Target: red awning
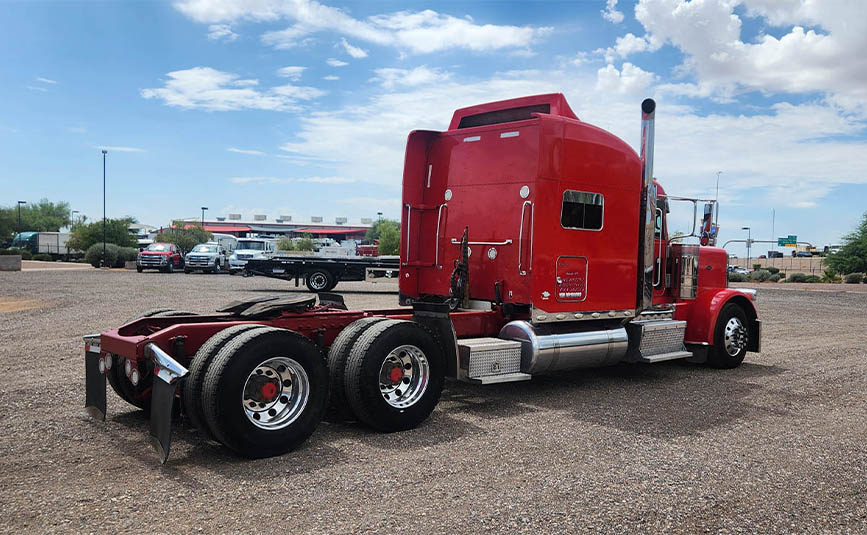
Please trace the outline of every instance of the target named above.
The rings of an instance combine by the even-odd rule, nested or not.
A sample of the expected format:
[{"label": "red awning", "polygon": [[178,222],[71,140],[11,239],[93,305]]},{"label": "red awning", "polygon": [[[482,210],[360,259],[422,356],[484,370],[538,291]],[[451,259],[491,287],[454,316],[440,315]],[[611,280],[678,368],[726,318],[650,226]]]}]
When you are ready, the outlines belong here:
[{"label": "red awning", "polygon": [[362,234],[366,232],[366,229],[329,228],[320,228],[303,228],[293,229],[292,232],[298,233],[321,234]]},{"label": "red awning", "polygon": [[251,228],[248,226],[231,226],[209,225],[205,225],[204,230],[214,233],[246,232],[250,232]]}]

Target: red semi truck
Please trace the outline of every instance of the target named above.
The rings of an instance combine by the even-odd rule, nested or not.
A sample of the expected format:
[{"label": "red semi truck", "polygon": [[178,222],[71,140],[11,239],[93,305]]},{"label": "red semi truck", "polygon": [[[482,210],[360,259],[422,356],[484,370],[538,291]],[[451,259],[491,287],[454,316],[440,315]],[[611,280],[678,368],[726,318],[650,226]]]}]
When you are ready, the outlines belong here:
[{"label": "red semi truck", "polygon": [[[152,440],[163,463],[169,454],[173,406],[178,405],[193,424],[241,455],[259,457],[283,454],[307,439],[323,417],[358,420],[383,433],[418,427],[436,406],[446,377],[479,384],[530,380],[533,376],[625,362],[653,363],[681,358],[719,368],[738,367],[747,351],[760,351],[760,326],[753,291],[727,288],[725,250],[716,247],[715,202],[669,196],[652,178],[655,102],[643,101],[641,155],[610,133],[579,120],[559,93],[496,102],[457,110],[447,132],[415,131],[409,135],[405,156],[400,267],[400,309],[347,311],[339,295],[268,297],[232,303],[212,315],[188,315],[162,308],[104,333],[86,336],[86,408],[95,418],[106,418],[106,379],[121,398],[150,412]],[[704,202],[701,226],[690,233],[700,244],[684,244],[685,236],[669,236],[666,222],[671,202],[691,202],[696,215]]]}]

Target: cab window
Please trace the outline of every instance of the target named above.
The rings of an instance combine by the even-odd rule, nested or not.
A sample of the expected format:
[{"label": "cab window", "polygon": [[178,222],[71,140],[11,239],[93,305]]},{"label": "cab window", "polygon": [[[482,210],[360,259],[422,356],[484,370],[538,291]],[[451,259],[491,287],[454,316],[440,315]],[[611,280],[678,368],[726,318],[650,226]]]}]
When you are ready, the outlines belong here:
[{"label": "cab window", "polygon": [[603,225],[604,198],[603,194],[572,190],[564,190],[561,214],[561,224],[563,228],[585,230],[601,230]]}]

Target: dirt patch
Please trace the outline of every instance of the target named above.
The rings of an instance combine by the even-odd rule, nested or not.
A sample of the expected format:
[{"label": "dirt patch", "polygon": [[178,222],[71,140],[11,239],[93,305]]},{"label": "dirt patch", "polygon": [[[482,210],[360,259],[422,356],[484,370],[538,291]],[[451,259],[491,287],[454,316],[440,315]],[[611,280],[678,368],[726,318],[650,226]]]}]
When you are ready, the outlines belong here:
[{"label": "dirt patch", "polygon": [[37,300],[24,299],[6,296],[0,296],[0,313],[5,313],[46,307],[44,302]]}]

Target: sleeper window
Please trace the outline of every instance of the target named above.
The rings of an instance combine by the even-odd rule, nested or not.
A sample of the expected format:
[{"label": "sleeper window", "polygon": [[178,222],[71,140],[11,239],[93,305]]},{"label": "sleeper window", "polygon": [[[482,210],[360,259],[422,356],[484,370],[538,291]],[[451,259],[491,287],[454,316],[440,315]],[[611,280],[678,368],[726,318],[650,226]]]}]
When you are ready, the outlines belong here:
[{"label": "sleeper window", "polygon": [[565,228],[587,230],[601,230],[603,223],[603,213],[604,203],[603,194],[569,190],[563,192],[563,201],[561,215],[561,225]]}]

